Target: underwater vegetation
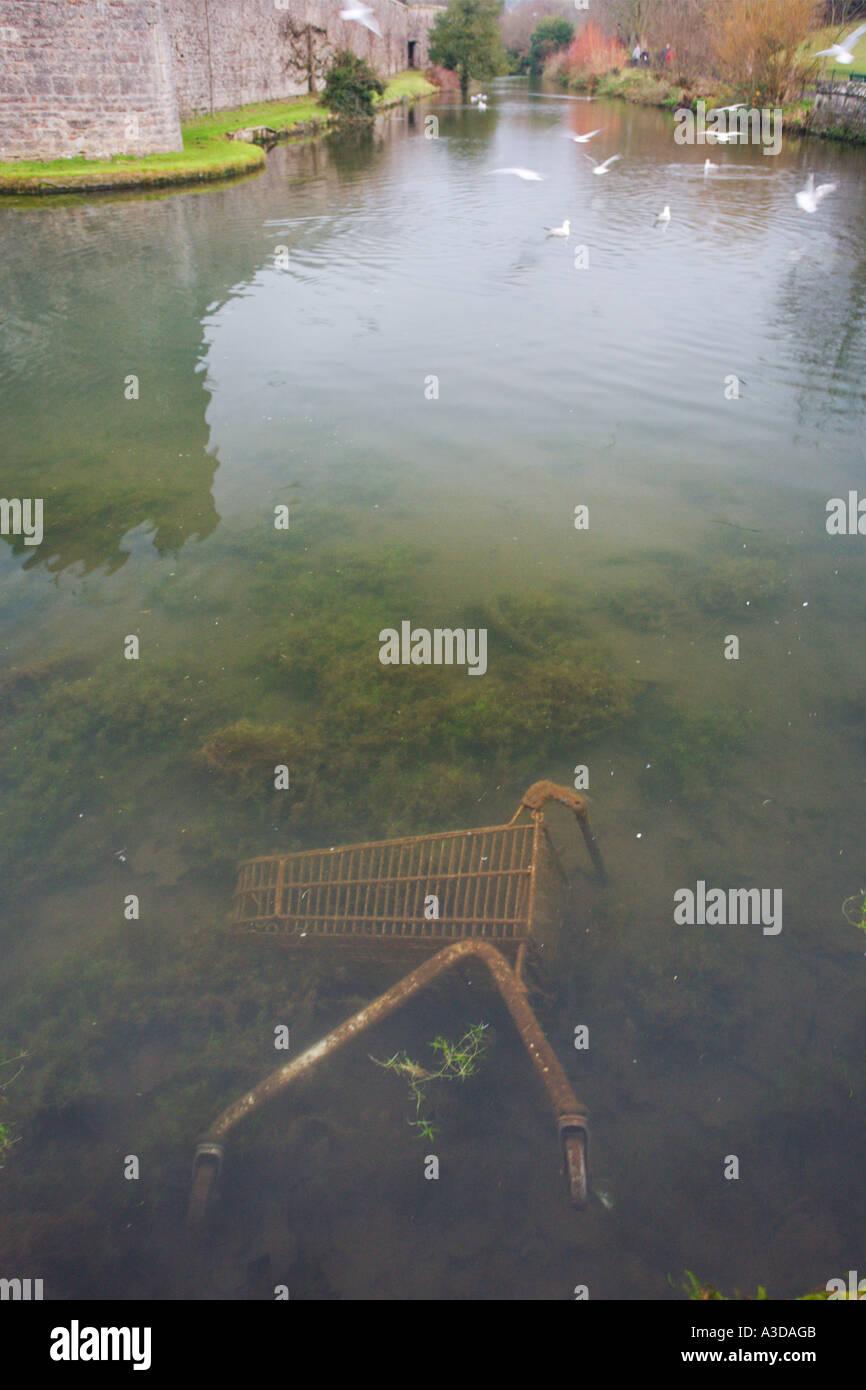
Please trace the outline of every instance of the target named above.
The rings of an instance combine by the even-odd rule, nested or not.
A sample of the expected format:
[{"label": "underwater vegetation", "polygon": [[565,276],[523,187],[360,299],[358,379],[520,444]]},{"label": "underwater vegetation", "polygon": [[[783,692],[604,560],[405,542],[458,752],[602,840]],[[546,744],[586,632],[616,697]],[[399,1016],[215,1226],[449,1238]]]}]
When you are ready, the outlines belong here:
[{"label": "underwater vegetation", "polygon": [[[148,1210],[172,1212],[185,1202],[191,1143],[230,1096],[273,1066],[273,1020],[287,1019],[300,1036],[322,1033],[344,1009],[340,987],[319,962],[226,935],[211,924],[183,936],[135,923],[83,955],[79,950],[61,953],[5,1006],[0,1056],[16,1062],[15,1094],[14,1135],[7,1124],[6,1141],[16,1143],[14,1163],[0,1158],[0,1209],[3,1219],[2,1261],[12,1258],[19,1242],[35,1240],[50,1273],[61,1278],[67,1248],[104,1230],[107,1249],[98,1258],[112,1259],[112,1219],[130,1207],[129,1220],[142,1221],[141,1200]],[[142,1183],[121,1182],[117,1133],[141,1161]],[[134,1202],[129,1197],[130,1186],[140,1190]],[[88,1156],[85,1169],[78,1158],[84,1151]]]},{"label": "underwater vegetation", "polygon": [[[382,667],[377,633],[407,611],[417,624],[436,624],[426,557],[407,547],[387,547],[375,561],[338,541],[312,565],[305,550],[262,552],[253,536],[231,542],[253,565],[244,604],[260,615],[227,664],[224,647],[209,618],[194,649],[126,663],[116,655],[72,653],[0,673],[0,871],[22,892],[30,882],[83,876],[126,847],[128,825],[142,837],[168,804],[184,835],[180,849],[192,869],[225,868],[240,855],[265,852],[274,841],[287,848],[328,843],[345,833],[362,839],[458,825],[493,785],[534,779],[543,763],[573,762],[574,750],[630,731],[646,750],[648,792],[704,797],[744,738],[745,722],[731,711],[683,711],[616,668],[603,647],[587,637],[573,594],[508,593],[454,611],[452,625],[488,628],[488,672],[479,680],[454,667]],[[148,594],[155,622],[198,594],[194,579],[180,575]],[[274,768],[289,767],[289,791],[274,788]]]},{"label": "underwater vegetation", "polygon": [[[117,1258],[106,1210],[134,1232],[154,1214],[168,1220],[185,1203],[190,1143],[225,1103],[273,1065],[272,1022],[285,1016],[302,1036],[323,1033],[346,1013],[346,977],[309,957],[300,960],[227,937],[212,905],[229,901],[231,866],[242,855],[477,824],[483,797],[499,783],[518,793],[550,763],[567,765],[598,740],[653,738],[648,757],[669,787],[693,790],[709,782],[743,732],[737,716],[686,712],[618,669],[602,645],[589,639],[573,594],[510,593],[448,613],[452,625],[488,628],[488,672],[478,680],[455,668],[382,667],[377,633],[407,613],[419,625],[441,622],[426,556],[394,546],[373,561],[347,547],[342,538],[313,564],[307,552],[265,551],[253,536],[231,542],[251,566],[235,641],[226,609],[192,607],[200,634],[186,651],[152,645],[140,662],[124,662],[113,640],[0,671],[0,867],[24,903],[29,890],[131,872],[141,839],[172,844],[190,879],[188,901],[207,904],[212,920],[173,934],[146,922],[94,921],[87,945],[40,960],[4,1015],[0,1059],[28,1053],[0,1139],[15,1161],[1,1162],[0,1195],[10,1250],[36,1251],[63,1287],[64,1251],[86,1240],[98,1280]],[[435,1082],[471,1075],[486,1039],[471,1030],[455,1043],[437,1037],[430,1066],[397,1053],[390,1068],[410,1081],[417,1131],[428,1138],[432,1119],[421,1102]],[[157,624],[174,622],[199,591],[195,575],[181,571],[142,596]],[[128,1150],[139,1154],[148,1183],[135,1202],[116,1174],[118,1112],[128,1121]],[[10,912],[5,930],[27,942],[26,915]],[[121,902],[128,878],[108,879],[111,900]],[[289,790],[274,788],[274,768],[289,766]],[[121,849],[131,865],[117,870]]]},{"label": "underwater vegetation", "polygon": [[866,932],[866,890],[860,888],[858,892],[848,897],[842,905],[842,914],[845,920],[862,931]]},{"label": "underwater vegetation", "polygon": [[661,577],[651,580],[644,577],[613,587],[604,598],[604,605],[614,620],[628,628],[640,631],[659,631],[694,620],[695,605],[704,613],[721,617],[757,617],[776,608],[787,587],[787,582],[777,560],[763,558],[759,560],[739,556],[725,558],[709,565],[674,567],[668,560],[660,563]]},{"label": "underwater vegetation", "polygon": [[786,582],[779,568],[772,560],[737,558],[719,563],[704,574],[695,587],[692,596],[706,612],[722,615],[744,615],[748,609],[755,617],[772,607],[782,596],[786,587]]},{"label": "underwater vegetation", "polygon": [[[633,720],[640,684],[615,672],[602,651],[576,636],[567,603],[510,596],[459,613],[454,624],[489,628],[489,670],[481,681],[455,669],[383,667],[378,658],[378,634],[390,613],[377,591],[384,581],[363,562],[343,562],[332,571],[331,584],[341,590],[346,570],[356,597],[350,612],[340,604],[336,616],[307,611],[298,601],[278,643],[264,649],[249,667],[262,671],[264,692],[292,710],[291,719],[261,722],[244,715],[211,732],[199,748],[199,758],[226,800],[268,801],[268,816],[297,829],[333,826],[335,800],[349,809],[351,821],[370,835],[431,828],[490,785],[491,778],[528,757],[537,761],[591,740]],[[291,767],[293,795],[267,794],[277,763]],[[420,600],[412,610],[423,624],[425,604]],[[408,819],[420,813],[421,824]]]},{"label": "underwater vegetation", "polygon": [[434,1140],[437,1134],[430,1121],[421,1112],[427,1102],[427,1088],[432,1081],[453,1079],[464,1080],[476,1072],[487,1044],[483,1036],[488,1025],[481,1023],[472,1026],[456,1043],[451,1043],[441,1036],[437,1036],[430,1044],[431,1050],[442,1057],[438,1070],[432,1071],[409,1058],[405,1052],[396,1054],[384,1062],[371,1058],[377,1065],[406,1077],[415,1107],[415,1119],[408,1122],[418,1130],[418,1138]]},{"label": "underwater vegetation", "polygon": [[[686,1270],[682,1286],[690,1301],[730,1301],[727,1296],[708,1283],[701,1283],[692,1271]],[[735,1293],[732,1298],[736,1301],[763,1301],[769,1298],[766,1288],[759,1285],[755,1295],[742,1295]],[[826,1289],[819,1289],[800,1296],[794,1301],[826,1301],[830,1296]],[[842,1298],[847,1295],[837,1295]]]},{"label": "underwater vegetation", "polygon": [[[20,1075],[22,1068],[10,1075],[6,1069],[19,1062],[24,1060],[26,1053],[21,1053],[16,1056],[9,1057],[0,1062],[0,1074],[6,1077],[0,1084],[0,1106],[7,1104],[7,1098],[4,1093]],[[0,1119],[0,1171],[12,1148],[16,1143],[20,1142],[20,1138],[15,1136],[10,1125]]]},{"label": "underwater vegetation", "polygon": [[121,659],[90,665],[88,675],[80,675],[81,659],[71,658],[44,668],[42,662],[7,673],[0,694],[0,868],[12,889],[22,893],[35,878],[44,884],[61,874],[80,875],[124,844],[125,823],[145,824],[163,787],[183,768],[184,747],[203,721],[214,718],[215,697],[199,671],[189,662],[161,660],[139,669]]},{"label": "underwater vegetation", "polygon": [[608,593],[605,601],[607,609],[615,621],[628,628],[640,631],[657,631],[668,628],[687,615],[688,609],[674,586],[639,581],[620,586]]},{"label": "underwater vegetation", "polygon": [[728,708],[685,710],[652,691],[642,703],[641,748],[645,750],[650,767],[641,774],[641,787],[649,797],[661,793],[694,801],[706,799],[716,791],[729,770],[732,760],[743,748],[752,726],[752,718],[746,713]]}]

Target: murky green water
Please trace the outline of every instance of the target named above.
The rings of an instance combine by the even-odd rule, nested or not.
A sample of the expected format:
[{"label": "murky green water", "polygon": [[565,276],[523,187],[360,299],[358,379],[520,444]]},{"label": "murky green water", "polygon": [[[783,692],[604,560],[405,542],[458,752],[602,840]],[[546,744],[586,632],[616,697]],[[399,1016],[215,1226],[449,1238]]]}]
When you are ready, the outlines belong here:
[{"label": "murky green water", "polygon": [[[863,536],[827,536],[826,500],[863,486],[866,155],[831,143],[787,141],[779,159],[728,146],[705,178],[706,150],[676,147],[670,117],[621,105],[550,100],[503,82],[485,114],[441,104],[388,118],[374,134],[272,151],[263,177],[214,191],[0,209],[1,495],[45,499],[42,544],[8,536],[0,554],[3,923],[0,1121],[14,1140],[0,1170],[4,1274],[44,1278],[50,1297],[271,1297],[281,1283],[296,1297],[554,1298],[676,1297],[686,1268],[722,1288],[793,1296],[858,1266],[866,1218],[862,1182],[866,936],[841,918],[841,902],[864,886]],[[442,985],[247,1126],[231,1147],[216,1235],[201,1258],[181,1232],[193,1148],[215,1114],[275,1064],[273,1027],[286,1023],[298,1052],[395,979],[396,968],[298,956],[225,934],[235,863],[240,855],[506,821],[534,779],[571,783],[576,764],[588,765],[595,823],[612,878],[603,892],[582,876],[571,937],[536,1001],[541,1020],[592,1116],[591,1173],[600,1195],[582,1216],[568,1212],[552,1124],[504,1011],[471,971]],[[426,1181],[407,1090],[371,1062],[481,1022],[491,1024],[483,1068],[440,1103],[437,1182]],[[380,666],[378,632],[407,619],[420,626],[487,626],[488,672]],[[696,883],[783,889],[783,929],[675,925],[672,894]],[[793,196],[811,169],[840,187],[813,218],[797,212]],[[624,158],[601,180],[564,132],[603,126],[593,152]],[[585,870],[570,820],[548,817],[570,870]],[[525,165],[548,176],[531,184],[490,170]],[[291,791],[269,790],[279,761],[291,766]],[[440,139],[424,139],[424,110],[439,113]],[[124,920],[126,895],[139,895],[140,921]],[[573,1049],[576,1025],[589,1025],[589,1051]],[[570,217],[568,244],[542,233]],[[289,504],[289,531],[274,529],[277,505]],[[740,637],[739,661],[722,655],[727,635]],[[139,1181],[123,1178],[127,1155],[139,1156]],[[739,1180],[723,1178],[727,1155],[739,1157]],[[128,635],[139,637],[139,661],[123,658]],[[576,506],[589,507],[589,530],[574,529]]]}]

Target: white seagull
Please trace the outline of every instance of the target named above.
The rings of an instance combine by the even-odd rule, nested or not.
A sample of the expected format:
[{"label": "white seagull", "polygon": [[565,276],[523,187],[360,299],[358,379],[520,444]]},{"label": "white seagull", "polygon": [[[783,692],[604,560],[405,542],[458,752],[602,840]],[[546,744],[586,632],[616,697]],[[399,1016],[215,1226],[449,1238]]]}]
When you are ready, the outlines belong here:
[{"label": "white seagull", "polygon": [[346,22],[357,22],[381,38],[382,32],[373,10],[357,0],[352,8],[344,9],[339,12],[339,17]]},{"label": "white seagull", "polygon": [[854,54],[852,50],[859,40],[866,32],[866,25],[862,25],[852,32],[842,44],[832,44],[829,49],[818,51],[817,56],[832,56],[840,63],[844,65],[851,65],[854,61]]},{"label": "white seagull", "polygon": [[570,132],[564,132],[568,137],[576,143],[582,144],[587,143],[596,135],[601,132],[604,128],[599,128],[585,134],[574,134]]},{"label": "white seagull", "polygon": [[616,154],[601,163],[588,154],[586,158],[590,160],[594,166],[592,173],[596,175],[601,175],[606,174],[609,170],[611,165],[622,157],[620,154]]},{"label": "white seagull", "polygon": [[547,177],[532,170],[518,167],[507,167],[490,171],[489,172],[493,174],[505,174],[514,175],[524,181],[540,181]]},{"label": "white seagull", "polygon": [[544,227],[549,236],[559,237],[567,239],[570,235],[570,222],[567,218],[563,223],[561,227],[552,228]]},{"label": "white seagull", "polygon": [[716,163],[712,162],[708,157],[703,166],[705,175],[710,173],[710,171],[719,167]]},{"label": "white seagull", "polygon": [[806,189],[796,192],[795,199],[798,207],[802,210],[809,213],[815,213],[824,197],[835,191],[837,187],[836,183],[823,184],[815,187],[814,173],[809,173]]},{"label": "white seagull", "polygon": [[669,205],[665,205],[661,212],[656,215],[655,224],[671,222],[671,213]]},{"label": "white seagull", "polygon": [[741,102],[731,105],[717,108],[713,108],[710,112],[706,113],[710,115],[720,112],[734,111],[746,106],[747,102]]}]

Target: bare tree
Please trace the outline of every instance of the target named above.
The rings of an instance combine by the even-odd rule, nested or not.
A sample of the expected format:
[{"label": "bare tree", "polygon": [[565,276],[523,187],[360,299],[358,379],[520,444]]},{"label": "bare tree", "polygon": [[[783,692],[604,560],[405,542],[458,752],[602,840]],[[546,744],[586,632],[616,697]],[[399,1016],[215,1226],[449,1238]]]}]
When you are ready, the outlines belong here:
[{"label": "bare tree", "polygon": [[279,36],[286,48],[282,66],[283,72],[306,78],[308,91],[314,94],[318,89],[318,83],[324,79],[332,54],[325,28],[308,23],[298,25],[288,13],[280,19]]},{"label": "bare tree", "polygon": [[800,48],[817,22],[819,7],[815,0],[727,0],[710,12],[710,26],[717,66],[722,76],[741,92],[764,105],[779,103],[802,88],[809,60],[800,56]]}]

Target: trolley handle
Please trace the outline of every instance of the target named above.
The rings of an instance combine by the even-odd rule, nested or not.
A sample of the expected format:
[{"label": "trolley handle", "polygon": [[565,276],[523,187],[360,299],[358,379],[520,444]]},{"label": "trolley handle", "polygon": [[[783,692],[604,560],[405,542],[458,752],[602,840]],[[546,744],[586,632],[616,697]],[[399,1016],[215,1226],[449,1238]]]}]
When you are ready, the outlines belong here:
[{"label": "trolley handle", "polygon": [[515,821],[525,807],[535,814],[541,812],[542,807],[549,801],[555,801],[565,805],[572,811],[579,824],[587,849],[600,882],[605,883],[607,876],[595,834],[589,818],[588,799],[569,788],[545,780],[532,784],[524,795],[511,823]]}]

